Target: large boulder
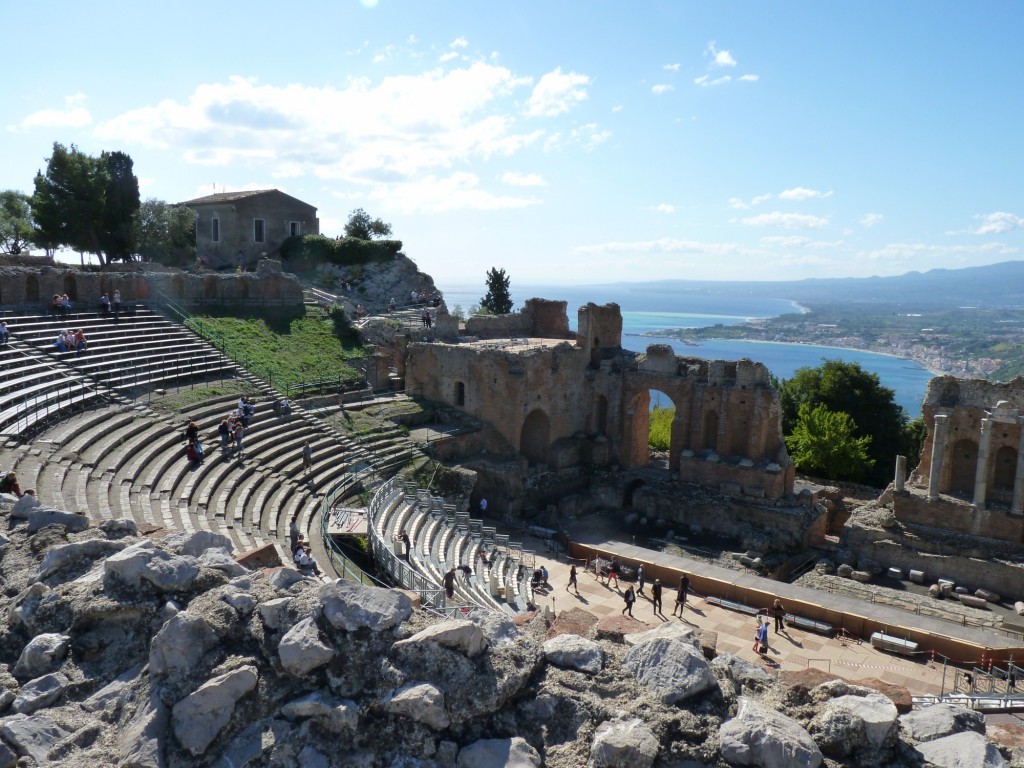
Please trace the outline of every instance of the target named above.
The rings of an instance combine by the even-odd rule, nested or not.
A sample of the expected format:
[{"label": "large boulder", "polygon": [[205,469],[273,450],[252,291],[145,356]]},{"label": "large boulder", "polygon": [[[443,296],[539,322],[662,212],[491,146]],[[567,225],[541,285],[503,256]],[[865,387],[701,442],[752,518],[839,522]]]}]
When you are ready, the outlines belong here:
[{"label": "large boulder", "polygon": [[728,653],[724,653],[714,659],[711,663],[712,669],[721,669],[740,689],[747,688],[758,690],[771,684],[775,679],[761,667],[740,657]]},{"label": "large boulder", "polygon": [[233,550],[232,540],[226,535],[203,530],[199,530],[189,534],[178,534],[166,537],[163,541],[164,546],[170,549],[176,549],[179,554],[189,556],[198,557],[208,550],[221,549],[230,554]]},{"label": "large boulder", "polygon": [[395,649],[400,649],[405,646],[427,643],[432,643],[457,652],[469,658],[474,658],[484,653],[488,647],[486,639],[480,627],[469,620],[451,620],[432,625],[404,640],[399,641],[394,644]]},{"label": "large boulder", "polygon": [[972,731],[968,731],[926,742],[917,746],[917,751],[929,766],[937,768],[1006,768],[1009,764],[999,751],[997,747],[980,734]]},{"label": "large boulder", "polygon": [[899,722],[904,738],[911,743],[926,742],[965,731],[985,732],[985,718],[981,713],[961,706],[949,703],[938,703],[901,715]]},{"label": "large boulder", "polygon": [[514,737],[509,739],[482,739],[468,745],[460,750],[457,761],[457,768],[540,768],[542,762],[539,754],[530,744],[520,737]]},{"label": "large boulder", "polygon": [[215,569],[220,571],[232,578],[245,575],[250,572],[235,560],[225,548],[211,548],[200,553],[197,557],[197,561],[199,565]]},{"label": "large boulder", "polygon": [[119,768],[165,768],[166,763],[164,758],[167,731],[170,717],[170,711],[160,698],[156,690],[149,697],[143,700],[127,724],[121,728],[117,745],[120,758]]},{"label": "large boulder", "polygon": [[282,666],[290,674],[300,677],[330,662],[334,655],[334,649],[320,640],[319,631],[315,621],[311,616],[295,624],[284,636],[279,644],[278,651]]},{"label": "large boulder", "polygon": [[121,540],[113,541],[105,539],[89,539],[85,541],[72,542],[51,547],[37,567],[36,572],[32,578],[34,582],[42,581],[54,574],[74,565],[81,566],[112,555],[123,550],[129,546],[130,542]]},{"label": "large boulder", "polygon": [[584,638],[574,634],[560,634],[546,641],[543,646],[546,660],[550,663],[560,667],[572,669],[590,674],[597,674],[603,669],[604,652],[599,643]]},{"label": "large boulder", "polygon": [[320,595],[324,616],[334,628],[351,632],[366,628],[373,632],[381,632],[398,626],[412,615],[412,602],[408,596],[396,590],[365,586],[349,580],[338,580],[320,587]]},{"label": "large boulder", "polygon": [[32,509],[27,513],[28,527],[28,533],[32,534],[49,525],[58,525],[64,527],[69,533],[77,533],[87,530],[90,526],[91,522],[88,517],[71,512],[45,507],[37,507]]},{"label": "large boulder", "polygon": [[260,602],[257,609],[265,627],[272,630],[277,630],[283,628],[288,618],[288,613],[292,598],[284,597]]},{"label": "large boulder", "polygon": [[107,558],[104,564],[105,577],[113,578],[129,586],[138,587],[144,580],[160,591],[174,592],[185,591],[191,588],[199,574],[199,567],[195,558],[172,555],[155,547],[152,541],[142,540]]},{"label": "large boulder", "polygon": [[291,721],[310,718],[317,718],[319,723],[331,731],[336,733],[346,730],[355,730],[358,725],[358,705],[350,700],[339,700],[318,690],[286,703],[281,709],[281,714],[287,719]]},{"label": "large boulder", "polygon": [[59,667],[66,657],[71,638],[67,635],[55,633],[45,633],[35,637],[24,647],[14,668],[14,675],[20,679],[29,679],[39,677],[48,673]]},{"label": "large boulder", "polygon": [[205,619],[186,610],[175,615],[166,622],[151,642],[149,658],[150,675],[179,675],[186,674],[197,666],[204,655],[218,644],[218,637]]},{"label": "large boulder", "polygon": [[688,643],[674,638],[658,638],[632,648],[627,652],[623,660],[623,667],[660,698],[664,704],[672,704],[685,700],[715,687],[717,682],[701,652]]},{"label": "large boulder", "polygon": [[623,642],[628,646],[636,646],[657,638],[668,638],[677,639],[691,644],[699,650],[700,646],[699,640],[694,630],[684,624],[668,622],[660,624],[653,628],[627,634],[623,636]]},{"label": "large boulder", "polygon": [[740,696],[737,716],[721,724],[719,731],[720,750],[723,758],[732,765],[766,768],[816,768],[822,764],[823,756],[809,733],[794,719],[768,708],[754,699]]},{"label": "large boulder", "polygon": [[256,667],[247,665],[209,680],[194,692],[173,706],[171,718],[174,734],[183,747],[194,756],[202,754],[232,718],[236,702],[257,686],[258,674]]},{"label": "large boulder", "polygon": [[61,727],[50,717],[44,713],[33,715],[18,714],[0,720],[0,733],[6,742],[12,746],[19,756],[28,756],[39,766],[51,765],[48,755],[52,747],[59,741],[70,735],[68,731]]},{"label": "large boulder", "polygon": [[808,729],[824,753],[829,756],[844,757],[858,752],[883,750],[892,746],[896,740],[898,712],[892,701],[883,694],[872,691],[864,695],[851,694],[839,696],[825,702],[810,724]]},{"label": "large boulder", "polygon": [[12,709],[17,713],[28,714],[49,706],[61,698],[69,683],[68,678],[59,673],[53,673],[34,679],[22,686],[12,705]]},{"label": "large boulder", "polygon": [[398,689],[388,696],[384,703],[385,708],[388,712],[412,719],[436,730],[443,730],[449,727],[451,720],[446,710],[444,692],[436,686],[429,683],[413,682]]},{"label": "large boulder", "polygon": [[591,749],[590,760],[593,768],[650,768],[657,756],[659,748],[659,742],[649,728],[639,719],[607,721],[598,726]]}]

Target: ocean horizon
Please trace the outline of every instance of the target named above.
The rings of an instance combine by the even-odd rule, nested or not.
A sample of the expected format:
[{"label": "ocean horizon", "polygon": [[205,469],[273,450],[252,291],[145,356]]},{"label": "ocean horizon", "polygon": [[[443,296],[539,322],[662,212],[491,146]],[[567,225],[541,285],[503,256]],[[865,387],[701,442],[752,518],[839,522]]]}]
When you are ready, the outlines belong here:
[{"label": "ocean horizon", "polygon": [[[863,369],[878,375],[881,384],[894,390],[894,400],[913,418],[919,417],[928,382],[935,374],[912,359],[860,350],[804,344],[718,339],[707,339],[694,346],[660,334],[675,329],[739,324],[754,319],[805,311],[796,301],[782,297],[766,298],[747,295],[665,292],[611,285],[577,286],[533,285],[513,286],[511,292],[515,310],[521,309],[527,299],[533,297],[567,301],[570,329],[576,330],[578,307],[590,302],[601,304],[613,302],[619,304],[623,319],[622,348],[639,352],[656,343],[669,344],[677,355],[705,359],[751,359],[762,363],[779,379],[789,379],[798,368],[819,366],[824,360],[836,359],[859,364]],[[479,303],[487,290],[484,286],[452,285],[440,286],[450,312],[460,305],[464,311]]]}]

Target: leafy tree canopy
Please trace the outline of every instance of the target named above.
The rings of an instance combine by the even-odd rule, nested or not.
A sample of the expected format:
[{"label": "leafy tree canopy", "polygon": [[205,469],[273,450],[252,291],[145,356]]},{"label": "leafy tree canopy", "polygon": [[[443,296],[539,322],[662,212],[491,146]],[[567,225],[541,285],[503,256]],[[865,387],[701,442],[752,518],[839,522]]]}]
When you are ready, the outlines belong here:
[{"label": "leafy tree canopy", "polygon": [[349,219],[344,228],[345,236],[366,240],[389,237],[392,233],[391,225],[378,218],[374,219],[361,208],[357,208],[351,212]]},{"label": "leafy tree canopy", "polygon": [[785,441],[798,471],[837,480],[855,480],[864,476],[874,463],[869,454],[870,436],[856,437],[856,424],[847,414],[831,411],[821,403],[813,407],[806,402],[799,407],[797,419],[791,434],[786,436]]},{"label": "leafy tree canopy", "polygon": [[133,219],[133,236],[136,253],[144,260],[170,266],[186,266],[195,258],[195,213],[186,207],[172,206],[161,200],[151,198],[142,202]]},{"label": "leafy tree canopy", "polygon": [[859,475],[847,478],[883,487],[890,480],[896,454],[906,455],[913,462],[921,445],[915,441],[915,431],[909,428],[905,411],[895,402],[893,390],[881,385],[877,375],[863,370],[859,364],[827,359],[820,367],[798,369],[792,378],[777,384],[780,391],[784,435],[794,434],[802,406],[807,405],[812,409],[820,405],[829,411],[848,415],[855,426],[854,437],[869,437],[868,456],[872,464],[864,464]]},{"label": "leafy tree canopy", "polygon": [[73,145],[69,148],[55,142],[45,173],[39,172],[35,178],[35,190],[30,203],[36,227],[34,238],[35,243],[51,251],[59,247],[68,247],[79,252],[96,254],[101,264],[116,260],[131,260],[133,251],[133,218],[140,205],[138,183],[130,156],[120,152],[105,152],[98,158],[83,153]]},{"label": "leafy tree canopy", "polygon": [[486,279],[487,293],[481,300],[481,308],[492,314],[509,314],[512,310],[513,304],[509,289],[510,280],[504,269],[491,268],[487,273]]},{"label": "leafy tree canopy", "polygon": [[18,255],[27,249],[32,241],[33,233],[33,227],[28,196],[15,190],[0,191],[0,252],[14,256]]}]

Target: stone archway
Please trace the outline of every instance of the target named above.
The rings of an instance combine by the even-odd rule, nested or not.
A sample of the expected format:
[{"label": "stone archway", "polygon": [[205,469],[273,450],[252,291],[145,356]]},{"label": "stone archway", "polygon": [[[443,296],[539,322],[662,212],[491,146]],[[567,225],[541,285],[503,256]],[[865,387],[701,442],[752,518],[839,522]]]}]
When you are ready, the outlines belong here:
[{"label": "stone archway", "polygon": [[520,452],[528,461],[530,465],[546,462],[548,449],[550,442],[550,420],[547,414],[541,409],[535,409],[525,419],[521,430],[520,441]]},{"label": "stone archway", "polygon": [[63,292],[73,301],[77,301],[79,298],[77,288],[77,280],[75,275],[69,273],[64,275],[63,280]]},{"label": "stone archway", "polygon": [[949,477],[948,492],[955,494],[962,494],[969,497],[973,497],[976,476],[978,453],[978,444],[972,439],[962,439],[955,442],[952,449]]}]

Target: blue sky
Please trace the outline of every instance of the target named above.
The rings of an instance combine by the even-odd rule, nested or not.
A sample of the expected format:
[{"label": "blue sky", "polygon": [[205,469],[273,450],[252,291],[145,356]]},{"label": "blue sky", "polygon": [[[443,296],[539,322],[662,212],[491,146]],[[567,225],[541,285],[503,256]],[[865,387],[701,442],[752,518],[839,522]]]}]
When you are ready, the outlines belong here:
[{"label": "blue sky", "polygon": [[1024,106],[1024,6],[1017,2],[634,2],[583,1],[435,2],[420,0],[213,3],[63,2],[0,0],[8,65],[0,82],[0,189],[30,190],[55,141],[92,153],[118,149],[132,155],[144,196],[175,202],[216,191],[277,187],[318,207],[323,234],[338,235],[350,210],[360,207],[391,222],[408,255],[441,284],[480,284],[488,267],[501,266],[520,283],[584,283],[660,279],[764,279],[880,275],[1019,259],[1024,245],[1023,155],[1020,136]]}]

